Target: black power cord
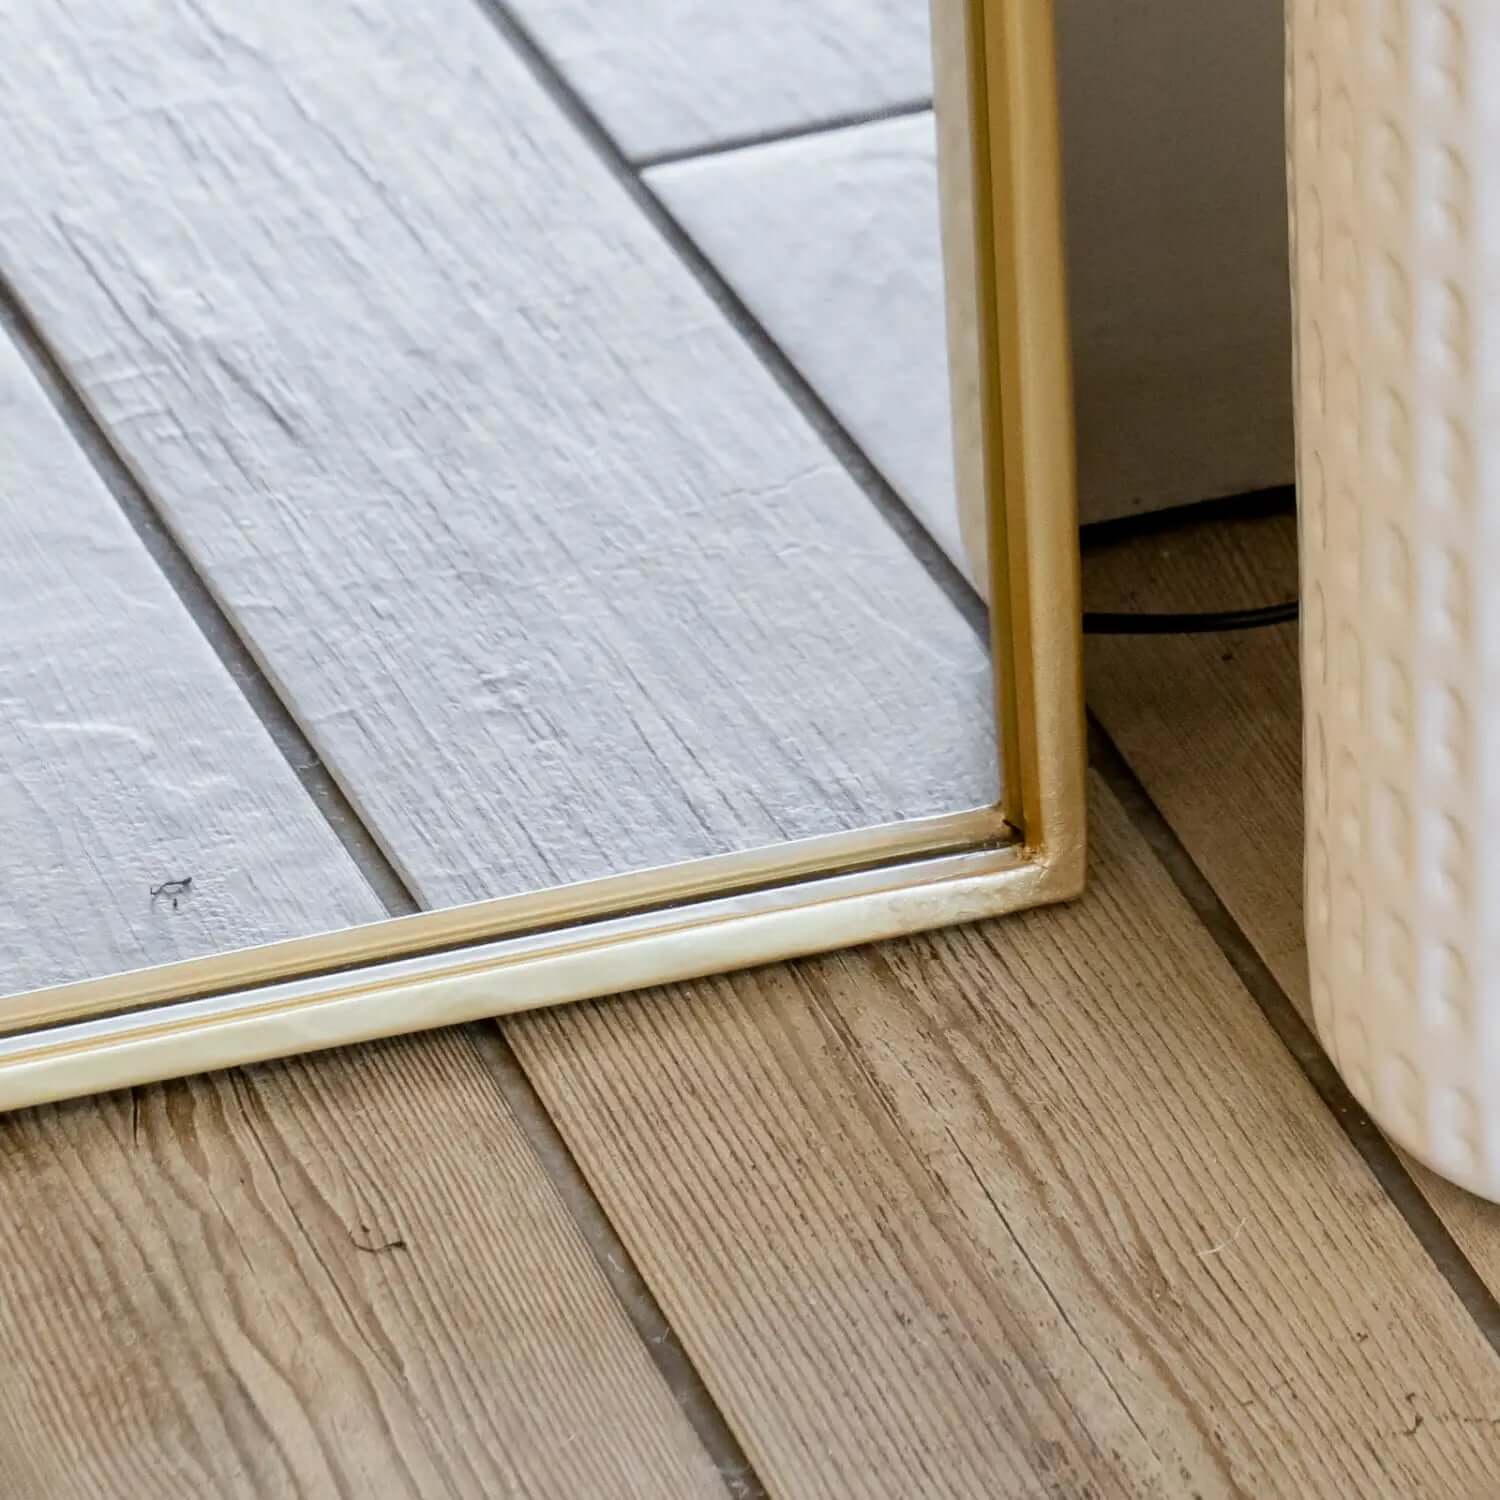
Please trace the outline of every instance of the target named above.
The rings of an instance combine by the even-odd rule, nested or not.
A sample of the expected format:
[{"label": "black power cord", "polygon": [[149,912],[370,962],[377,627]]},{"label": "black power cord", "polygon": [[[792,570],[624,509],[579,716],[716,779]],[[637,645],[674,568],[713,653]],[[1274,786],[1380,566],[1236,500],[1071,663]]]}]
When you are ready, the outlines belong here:
[{"label": "black power cord", "polygon": [[[1144,535],[1173,530],[1187,522],[1257,518],[1290,512],[1295,504],[1295,488],[1285,487],[1087,524],[1080,528],[1080,538],[1086,550],[1102,545],[1116,544]],[[1084,612],[1083,633],[1103,635],[1183,635],[1244,631],[1295,622],[1299,614],[1297,600],[1263,606],[1207,612]]]},{"label": "black power cord", "polygon": [[1266,606],[1224,611],[1174,613],[1084,612],[1083,629],[1086,634],[1115,635],[1201,634],[1205,633],[1243,631],[1292,622],[1298,618],[1299,603],[1295,600]]}]

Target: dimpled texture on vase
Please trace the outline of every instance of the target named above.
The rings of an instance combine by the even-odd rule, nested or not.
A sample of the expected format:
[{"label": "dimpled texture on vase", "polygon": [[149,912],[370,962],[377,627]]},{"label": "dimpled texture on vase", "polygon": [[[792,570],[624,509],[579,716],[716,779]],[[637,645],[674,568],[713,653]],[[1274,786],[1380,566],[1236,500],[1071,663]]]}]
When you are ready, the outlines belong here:
[{"label": "dimpled texture on vase", "polygon": [[1307,836],[1306,909],[1312,1000],[1317,1031],[1356,1098],[1398,1144],[1469,1189],[1500,1200],[1500,899],[1500,587],[1487,582],[1500,562],[1500,507],[1493,503],[1500,441],[1500,161],[1500,39],[1500,5],[1493,0],[1288,0],[1288,152],[1293,218]]}]

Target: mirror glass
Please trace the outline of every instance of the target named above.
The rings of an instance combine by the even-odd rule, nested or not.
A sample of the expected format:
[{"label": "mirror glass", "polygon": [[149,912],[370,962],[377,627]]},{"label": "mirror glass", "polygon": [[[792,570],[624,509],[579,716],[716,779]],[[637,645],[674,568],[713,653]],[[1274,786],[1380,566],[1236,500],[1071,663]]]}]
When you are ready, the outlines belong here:
[{"label": "mirror glass", "polygon": [[[459,903],[990,804],[1000,791],[986,627],[959,521],[927,8],[891,0],[830,20],[830,7],[563,1],[135,0],[82,8],[22,1],[0,58],[0,304],[0,992],[18,992]],[[955,390],[972,393],[972,350],[954,348]]]}]

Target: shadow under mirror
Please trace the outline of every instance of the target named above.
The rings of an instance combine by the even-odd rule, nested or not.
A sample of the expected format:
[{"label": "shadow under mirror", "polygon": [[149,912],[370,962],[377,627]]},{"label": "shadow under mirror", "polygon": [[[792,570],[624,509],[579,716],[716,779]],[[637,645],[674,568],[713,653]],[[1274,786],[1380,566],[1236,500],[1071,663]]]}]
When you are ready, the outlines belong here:
[{"label": "shadow under mirror", "polygon": [[[725,7],[709,32],[643,36],[633,8],[521,1],[137,4],[24,7],[0,63],[0,152],[11,165],[0,221],[5,333],[0,340],[0,993],[0,1031],[34,1024],[36,990],[449,908],[995,805],[999,758],[987,631],[957,494],[979,505],[978,439],[955,454],[952,402],[976,403],[978,348],[947,349],[937,141],[925,7],[914,7],[911,42],[878,79],[769,47],[778,30],[752,7]],[[946,155],[949,255],[956,277],[974,275],[961,163]],[[691,874],[653,885],[660,904],[694,892]],[[961,296],[954,328],[975,326]]]}]

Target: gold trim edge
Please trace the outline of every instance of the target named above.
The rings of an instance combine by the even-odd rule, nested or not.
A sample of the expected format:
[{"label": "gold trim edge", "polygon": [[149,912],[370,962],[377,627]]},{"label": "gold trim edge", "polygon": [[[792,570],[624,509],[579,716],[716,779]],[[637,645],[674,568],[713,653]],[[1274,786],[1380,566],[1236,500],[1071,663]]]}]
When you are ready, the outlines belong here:
[{"label": "gold trim edge", "polygon": [[695,903],[672,914],[653,913],[609,919],[574,929],[511,938],[458,951],[364,967],[333,978],[302,979],[0,1037],[0,1104],[11,1109],[133,1085],[691,979],[996,915],[1077,894],[1074,873],[1011,846],[943,856]]},{"label": "gold trim edge", "polygon": [[700,859],[462,905],[0,997],[0,1034],[97,1015],[261,985],[289,978],[311,978],[352,967],[662,908],[752,888],[819,878],[873,864],[1010,841],[1016,836],[994,808],[981,808]]}]

